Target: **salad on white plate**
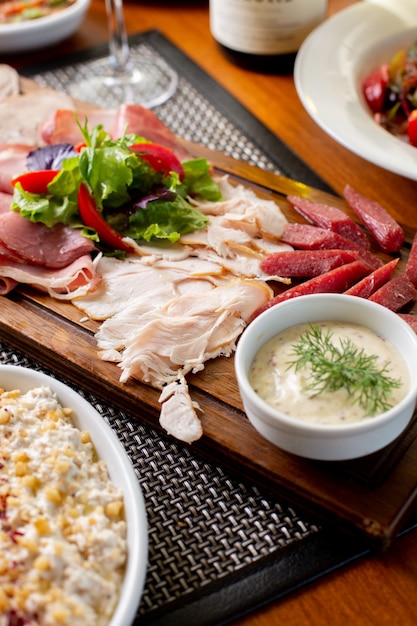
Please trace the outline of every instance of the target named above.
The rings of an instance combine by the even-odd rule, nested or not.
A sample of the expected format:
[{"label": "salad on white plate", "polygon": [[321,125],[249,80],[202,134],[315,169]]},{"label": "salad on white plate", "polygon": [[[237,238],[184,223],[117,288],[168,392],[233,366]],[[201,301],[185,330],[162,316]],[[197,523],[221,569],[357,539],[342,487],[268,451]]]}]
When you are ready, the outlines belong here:
[{"label": "salad on white plate", "polygon": [[295,61],[294,76],[297,92],[302,103],[315,122],[336,141],[361,157],[389,171],[417,180],[417,153],[416,148],[397,138],[376,122],[363,94],[363,82],[372,70],[389,60],[399,49],[410,46],[417,37],[417,13],[411,0],[369,0],[354,5],[334,15],[312,32],[302,45]]}]

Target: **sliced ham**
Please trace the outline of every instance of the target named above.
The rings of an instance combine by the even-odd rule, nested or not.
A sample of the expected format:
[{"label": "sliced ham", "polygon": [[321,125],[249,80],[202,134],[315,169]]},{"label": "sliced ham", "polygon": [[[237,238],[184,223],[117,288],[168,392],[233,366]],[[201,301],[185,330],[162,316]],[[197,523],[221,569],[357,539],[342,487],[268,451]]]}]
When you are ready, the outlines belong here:
[{"label": "sliced ham", "polygon": [[74,145],[84,140],[77,123],[77,118],[82,126],[87,118],[90,129],[99,124],[114,138],[120,137],[126,132],[135,134],[155,143],[159,143],[172,149],[182,161],[190,157],[189,153],[180,146],[174,134],[158,118],[152,111],[137,104],[122,105],[116,110],[89,109],[84,111],[78,108],[75,115],[73,110],[61,109],[56,110],[44,120],[39,132],[42,142],[49,144],[71,142]]},{"label": "sliced ham", "polygon": [[21,284],[27,284],[47,293],[52,297],[60,299],[72,300],[86,294],[97,287],[101,280],[100,275],[96,273],[95,265],[92,260],[90,255],[84,255],[66,267],[58,270],[54,270],[43,267],[18,263],[5,263],[0,265],[0,279],[4,284],[8,281],[12,281]]},{"label": "sliced ham", "polygon": [[75,110],[74,100],[67,95],[48,88],[40,88],[35,91],[6,98],[0,102],[0,144],[8,143],[15,144],[26,144],[34,146],[42,145],[43,141],[39,133],[39,126],[57,110],[62,108]]},{"label": "sliced ham", "polygon": [[403,307],[414,299],[417,294],[417,290],[405,273],[392,278],[369,297],[369,300],[376,302],[395,312],[400,311]]},{"label": "sliced ham", "polygon": [[18,284],[18,282],[17,281],[7,277],[2,277],[0,271],[0,296],[4,296],[11,292]]},{"label": "sliced ham", "polygon": [[13,194],[13,187],[10,180],[15,176],[27,170],[26,163],[27,156],[34,146],[26,144],[0,144],[0,192],[5,192],[8,194]]},{"label": "sliced ham", "polygon": [[298,196],[290,195],[288,199],[297,212],[303,216],[309,222],[319,227],[330,230],[346,238],[355,242],[366,249],[370,249],[370,243],[366,235],[359,225],[340,209],[325,204],[314,202]]},{"label": "sliced ham", "polygon": [[365,298],[369,298],[372,294],[390,279],[399,260],[400,259],[394,259],[378,268],[348,289],[345,293],[347,294]]},{"label": "sliced ham", "polygon": [[382,250],[389,252],[398,252],[401,248],[405,238],[404,230],[380,204],[366,198],[350,186],[346,185],[344,192],[344,196],[349,205],[366,227],[378,243]]},{"label": "sliced ham", "polygon": [[68,265],[77,258],[94,250],[94,245],[92,241],[82,236],[79,230],[59,224],[49,229],[44,224],[30,222],[13,210],[6,213],[0,213],[0,243],[11,252],[19,256],[24,262],[51,268],[60,268]]},{"label": "sliced ham", "polygon": [[260,262],[260,269],[269,275],[279,275],[285,277],[299,278],[306,277],[313,277],[327,272],[341,265],[357,260],[359,255],[357,251],[343,250],[295,250],[278,252],[267,256]]},{"label": "sliced ham", "polygon": [[256,310],[250,320],[252,320],[266,310],[279,303],[298,296],[317,293],[341,293],[347,290],[353,284],[366,275],[370,273],[371,269],[363,260],[358,260],[334,269],[322,275],[313,278],[300,284],[290,288],[276,296]]},{"label": "sliced ham", "polygon": [[9,212],[10,210],[11,205],[12,201],[12,195],[9,193],[0,191],[0,214],[3,213]]}]

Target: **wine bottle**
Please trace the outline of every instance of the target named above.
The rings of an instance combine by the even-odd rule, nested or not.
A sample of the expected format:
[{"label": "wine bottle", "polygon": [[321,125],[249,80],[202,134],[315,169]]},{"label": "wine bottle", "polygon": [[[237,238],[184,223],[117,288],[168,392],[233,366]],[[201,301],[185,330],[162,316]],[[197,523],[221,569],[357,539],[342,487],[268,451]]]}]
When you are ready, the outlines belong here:
[{"label": "wine bottle", "polygon": [[210,0],[210,32],[227,58],[236,64],[255,71],[271,73],[279,73],[292,71],[296,54],[301,44],[310,32],[326,18],[328,0]]}]

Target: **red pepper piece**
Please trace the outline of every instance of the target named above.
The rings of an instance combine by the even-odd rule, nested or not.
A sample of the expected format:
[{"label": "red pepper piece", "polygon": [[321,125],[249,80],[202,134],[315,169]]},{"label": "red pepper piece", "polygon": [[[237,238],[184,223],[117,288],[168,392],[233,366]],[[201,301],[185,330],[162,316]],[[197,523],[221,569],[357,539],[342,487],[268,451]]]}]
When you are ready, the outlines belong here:
[{"label": "red pepper piece", "polygon": [[141,158],[150,164],[155,171],[167,174],[171,171],[176,172],[179,176],[181,181],[184,177],[184,169],[179,159],[172,150],[159,144],[149,143],[140,143],[129,146]]},{"label": "red pepper piece", "polygon": [[84,224],[88,227],[95,229],[101,242],[114,249],[125,251],[130,253],[134,251],[133,247],[128,244],[117,231],[108,224],[99,211],[88,189],[85,184],[81,183],[78,194],[78,202],[79,212]]},{"label": "red pepper piece", "polygon": [[28,171],[13,178],[11,182],[14,187],[19,182],[25,191],[36,194],[46,194],[48,191],[47,187],[59,173],[59,170],[49,170]]}]

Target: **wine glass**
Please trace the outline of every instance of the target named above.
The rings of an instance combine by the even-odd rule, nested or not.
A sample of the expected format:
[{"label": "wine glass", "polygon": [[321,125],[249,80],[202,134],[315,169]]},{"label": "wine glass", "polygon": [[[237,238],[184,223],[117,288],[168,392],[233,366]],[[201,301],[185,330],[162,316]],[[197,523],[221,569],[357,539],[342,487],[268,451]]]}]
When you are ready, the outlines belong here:
[{"label": "wine glass", "polygon": [[68,91],[72,96],[82,100],[92,102],[101,106],[108,104],[112,106],[133,103],[139,104],[147,108],[151,108],[165,102],[174,94],[178,84],[178,75],[164,60],[144,55],[140,58],[139,68],[132,63],[131,54],[126,31],[123,8],[123,0],[105,0],[108,23],[109,37],[109,54],[107,58],[99,60],[94,68],[95,75],[79,81],[71,83],[67,86]]}]

